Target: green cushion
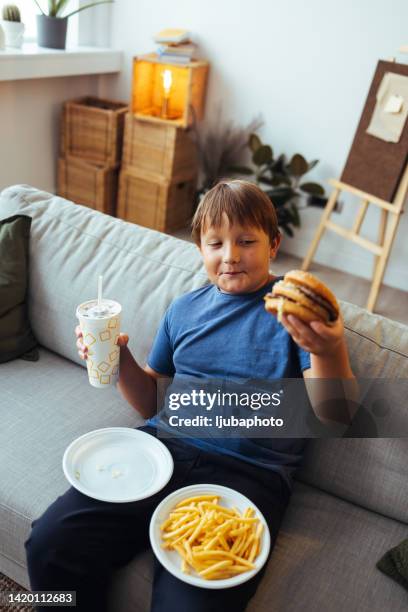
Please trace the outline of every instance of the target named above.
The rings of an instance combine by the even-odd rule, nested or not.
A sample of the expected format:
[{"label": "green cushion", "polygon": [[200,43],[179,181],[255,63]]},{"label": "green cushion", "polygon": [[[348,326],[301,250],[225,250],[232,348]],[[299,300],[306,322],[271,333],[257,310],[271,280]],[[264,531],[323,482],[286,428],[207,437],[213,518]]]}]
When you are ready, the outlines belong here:
[{"label": "green cushion", "polygon": [[28,318],[26,301],[27,297],[28,275],[29,240],[31,221],[30,217],[22,215],[16,215],[0,221],[0,363],[25,355],[29,358],[35,357],[37,343],[31,330]]}]

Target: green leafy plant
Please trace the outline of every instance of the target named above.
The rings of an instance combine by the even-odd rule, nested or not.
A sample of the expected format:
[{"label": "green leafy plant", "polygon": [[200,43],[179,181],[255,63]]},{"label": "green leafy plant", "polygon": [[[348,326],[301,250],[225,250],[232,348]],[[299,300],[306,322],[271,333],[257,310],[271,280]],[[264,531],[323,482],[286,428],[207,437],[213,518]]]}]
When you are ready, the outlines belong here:
[{"label": "green leafy plant", "polygon": [[252,161],[254,168],[243,166],[236,166],[230,169],[236,173],[254,176],[257,183],[266,185],[265,193],[269,196],[276,209],[279,225],[286,234],[290,236],[294,235],[292,227],[300,227],[299,202],[302,195],[317,196],[323,196],[325,192],[323,187],[319,184],[314,182],[303,182],[303,176],[311,170],[318,164],[318,160],[308,161],[299,153],[294,154],[289,161],[283,153],[275,159],[272,147],[263,143],[257,134],[253,133],[249,136],[248,145],[252,154]]},{"label": "green leafy plant", "polygon": [[34,0],[34,1],[40,10],[42,14],[50,17],[59,18],[67,18],[81,11],[92,7],[101,4],[109,3],[113,3],[114,0],[100,0],[96,2],[91,3],[81,7],[63,16],[62,13],[68,4],[69,0],[48,0],[48,12],[44,12],[39,3],[38,0]]},{"label": "green leafy plant", "polygon": [[21,22],[21,17],[19,8],[15,5],[8,4],[10,5],[4,5],[2,11],[2,17],[4,21],[19,22]]}]

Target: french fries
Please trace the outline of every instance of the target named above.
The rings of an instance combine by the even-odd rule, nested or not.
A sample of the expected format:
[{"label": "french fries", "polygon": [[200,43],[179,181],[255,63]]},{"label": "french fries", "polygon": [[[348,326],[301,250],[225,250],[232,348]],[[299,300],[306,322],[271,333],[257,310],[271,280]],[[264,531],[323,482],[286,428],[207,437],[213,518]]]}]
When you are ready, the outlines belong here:
[{"label": "french fries", "polygon": [[249,507],[241,514],[236,508],[230,509],[219,504],[220,496],[210,494],[191,497],[181,501],[173,508],[168,517],[160,526],[162,537],[162,548],[177,551],[181,558],[181,570],[185,573],[197,572],[198,576],[207,580],[213,580],[229,578],[255,568],[254,562],[260,551],[263,526],[259,518],[255,517],[254,509]]}]

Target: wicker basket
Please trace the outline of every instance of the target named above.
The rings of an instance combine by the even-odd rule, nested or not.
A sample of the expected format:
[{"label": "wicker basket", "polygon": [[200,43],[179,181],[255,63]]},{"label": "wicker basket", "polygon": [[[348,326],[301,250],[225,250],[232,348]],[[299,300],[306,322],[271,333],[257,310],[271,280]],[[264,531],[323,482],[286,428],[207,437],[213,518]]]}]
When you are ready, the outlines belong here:
[{"label": "wicker basket", "polygon": [[62,122],[61,157],[72,156],[79,157],[94,162],[113,166],[120,161],[122,151],[124,119],[129,107],[124,103],[101,99],[93,97],[86,97],[75,100],[69,101],[64,104]]},{"label": "wicker basket", "polygon": [[189,178],[198,173],[197,149],[196,145],[192,139],[190,131],[181,129],[169,124],[158,124],[138,120],[134,115],[127,113],[125,121],[124,142],[122,164],[122,168],[127,168],[158,175],[158,179],[163,178],[173,182]]},{"label": "wicker basket", "polygon": [[164,179],[158,179],[156,175],[140,172],[129,168],[120,170],[119,193],[117,211],[117,216],[121,219],[164,232],[171,232],[184,227],[188,224],[192,216],[196,186],[196,173],[182,181],[177,180],[172,182]]},{"label": "wicker basket", "polygon": [[58,195],[62,196],[78,204],[82,204],[104,213],[115,216],[116,212],[116,203],[118,182],[119,164],[117,164],[113,167],[96,164],[75,157],[67,156],[69,157],[59,159],[58,168]]}]

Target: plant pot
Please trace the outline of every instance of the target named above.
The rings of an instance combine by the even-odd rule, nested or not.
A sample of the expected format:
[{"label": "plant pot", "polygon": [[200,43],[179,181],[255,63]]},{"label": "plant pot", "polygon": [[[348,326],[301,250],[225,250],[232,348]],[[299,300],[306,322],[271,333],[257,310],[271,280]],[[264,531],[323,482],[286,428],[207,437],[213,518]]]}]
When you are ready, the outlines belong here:
[{"label": "plant pot", "polygon": [[5,45],[9,47],[21,48],[23,42],[23,38],[25,27],[24,23],[13,21],[9,21],[3,20],[1,23],[5,36]]},{"label": "plant pot", "polygon": [[5,35],[4,30],[1,24],[0,25],[0,50],[4,50],[5,48]]},{"label": "plant pot", "polygon": [[51,17],[44,15],[37,15],[37,42],[38,46],[56,49],[65,49],[66,45],[66,40],[68,17],[63,18]]}]

